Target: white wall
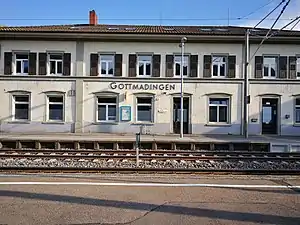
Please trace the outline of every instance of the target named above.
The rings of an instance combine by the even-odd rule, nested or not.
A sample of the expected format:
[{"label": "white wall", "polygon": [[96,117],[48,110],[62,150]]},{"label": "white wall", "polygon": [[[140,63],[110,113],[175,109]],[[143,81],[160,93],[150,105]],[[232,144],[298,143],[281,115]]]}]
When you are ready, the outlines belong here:
[{"label": "white wall", "polygon": [[40,52],[53,51],[63,51],[67,53],[71,53],[71,75],[74,75],[75,70],[76,54],[76,42],[58,41],[5,41],[1,41],[1,52],[0,61],[1,59],[0,68],[0,74],[4,74],[4,52],[19,51],[17,50],[23,51],[27,51],[36,52],[37,54],[37,64],[38,62],[38,53]]},{"label": "white wall", "polygon": [[11,96],[10,91],[26,91],[31,92],[31,107],[32,109],[31,120],[41,122],[45,121],[46,115],[46,94],[43,92],[51,91],[62,92],[66,92],[65,97],[65,122],[73,122],[75,115],[75,101],[74,97],[67,96],[67,92],[75,87],[75,82],[59,81],[61,82],[53,81],[0,81],[0,90],[1,92],[0,97],[1,107],[0,114],[0,118],[4,121],[10,121],[12,113]]},{"label": "white wall", "polygon": [[[110,42],[112,43],[102,42],[85,42],[84,51],[84,56],[86,77],[90,75],[90,54],[98,52],[115,52],[118,54],[123,54],[123,76],[127,76],[128,70],[128,54],[135,54],[139,52],[146,53],[152,53],[161,55],[161,77],[165,77],[165,58],[167,54],[180,53],[181,49],[177,43],[132,43],[129,42],[123,43]],[[237,60],[236,69],[236,78],[241,77],[242,71],[242,44],[220,44],[196,43],[198,44],[187,43],[185,46],[185,52],[191,54],[198,54],[199,65],[198,66],[198,77],[203,77],[203,56],[213,54],[211,53],[228,54],[235,55]]]},{"label": "white wall", "polygon": [[[265,54],[271,54],[285,56],[294,56],[298,54],[299,56],[300,52],[300,45],[283,45],[267,44],[263,44],[259,49],[256,54],[256,56],[261,56]],[[248,71],[251,77],[254,78],[255,68],[255,57],[253,57],[248,68],[249,69]],[[250,56],[251,58],[256,50],[257,50],[258,46],[258,45],[251,44],[250,47]]]}]

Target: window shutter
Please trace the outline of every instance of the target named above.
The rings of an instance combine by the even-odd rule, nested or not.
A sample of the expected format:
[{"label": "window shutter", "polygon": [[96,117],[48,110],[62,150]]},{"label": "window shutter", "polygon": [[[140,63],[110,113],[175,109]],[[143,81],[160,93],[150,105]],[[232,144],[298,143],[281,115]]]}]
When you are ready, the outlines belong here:
[{"label": "window shutter", "polygon": [[136,77],[136,63],[137,59],[136,54],[129,54],[129,72],[128,76],[131,77]]},{"label": "window shutter", "polygon": [[5,52],[4,55],[4,74],[7,75],[11,75],[12,73],[12,52]]},{"label": "window shutter", "polygon": [[46,75],[47,73],[47,53],[39,53],[39,75]]},{"label": "window shutter", "polygon": [[235,78],[236,76],[236,56],[228,56],[228,78]]},{"label": "window shutter", "polygon": [[261,56],[255,56],[255,78],[263,78],[263,57]]},{"label": "window shutter", "polygon": [[198,55],[191,55],[190,60],[190,77],[196,77],[198,76],[197,71],[198,73]]},{"label": "window shutter", "polygon": [[204,55],[204,61],[203,66],[204,64],[203,77],[205,77],[206,78],[211,77],[212,73],[211,72],[212,56],[210,55]]},{"label": "window shutter", "polygon": [[116,54],[115,57],[115,73],[114,71],[115,76],[121,77],[122,75],[122,60],[123,62],[122,54]]},{"label": "window shutter", "polygon": [[98,67],[99,55],[97,54],[90,54],[90,76],[98,76]]},{"label": "window shutter", "polygon": [[174,71],[173,67],[174,61],[174,55],[166,55],[166,77],[173,77],[174,75]]},{"label": "window shutter", "polygon": [[279,78],[284,79],[288,78],[287,77],[287,56],[280,56],[279,59]]},{"label": "window shutter", "polygon": [[160,77],[160,71],[161,59],[161,55],[153,55],[152,72],[152,76],[155,77]]},{"label": "window shutter", "polygon": [[71,53],[64,53],[63,56],[63,75],[68,76],[70,75],[71,61]]},{"label": "window shutter", "polygon": [[296,64],[297,58],[294,56],[290,56],[289,59],[289,79],[296,79]]},{"label": "window shutter", "polygon": [[28,74],[31,75],[37,75],[36,67],[37,53],[29,53],[29,65]]}]

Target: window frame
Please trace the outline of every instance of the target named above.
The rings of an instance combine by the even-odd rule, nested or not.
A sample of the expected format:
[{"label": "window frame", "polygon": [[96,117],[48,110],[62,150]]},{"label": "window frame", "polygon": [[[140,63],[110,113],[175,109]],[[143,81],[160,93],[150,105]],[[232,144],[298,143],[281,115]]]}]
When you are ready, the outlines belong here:
[{"label": "window frame", "polygon": [[[65,119],[65,94],[61,93],[46,93],[46,120],[47,122],[51,122],[58,123],[67,121]],[[62,120],[54,120],[50,119],[50,105],[60,105],[64,106],[62,108],[63,111],[62,116],[63,117]],[[56,102],[54,103],[50,103],[49,98],[51,97],[62,97],[63,99],[62,103]]]},{"label": "window frame", "polygon": [[[13,73],[16,75],[25,75],[25,76],[29,75],[29,53],[31,52],[27,51],[13,51],[13,64],[14,62],[13,69]],[[24,63],[23,63],[25,59],[17,59],[17,55],[27,55],[28,68],[28,72],[26,73],[24,73]],[[17,62],[20,61],[21,61],[21,71],[19,74],[17,71]]]},{"label": "window frame", "polygon": [[[111,77],[115,76],[115,53],[105,53],[102,52],[98,53],[98,73],[99,75],[97,76],[107,77]],[[113,74],[109,74],[107,69],[105,74],[102,74],[102,62],[101,57],[103,56],[110,56],[112,57],[112,61],[110,62],[112,62],[113,70]],[[108,65],[110,61],[108,60],[103,60],[106,64],[106,70],[108,67]]]},{"label": "window frame", "polygon": [[[207,123],[211,125],[230,125],[231,123],[231,95],[225,94],[221,94],[223,95],[208,95],[207,102],[208,107],[207,108]],[[219,108],[221,106],[226,106],[222,104],[210,104],[210,100],[212,99],[226,99],[227,101],[227,121],[225,122],[220,122],[219,113],[220,113]],[[210,122],[210,106],[217,106],[217,122]]]},{"label": "window frame", "polygon": [[[296,119],[296,110],[299,109],[300,111],[300,96],[296,96],[294,100],[294,124],[299,125],[300,125],[300,119],[298,122]],[[299,101],[299,106],[297,103],[297,98]]]},{"label": "window frame", "polygon": [[[174,77],[179,77],[180,79],[181,75],[179,72],[179,75],[176,74],[176,64],[177,62],[180,66],[180,67],[181,69],[181,58],[181,54],[174,54],[173,70],[173,73]],[[185,76],[183,73],[183,77],[189,77],[190,73],[190,54],[184,54],[184,62],[183,62],[185,65],[185,58],[187,58],[187,73]],[[177,57],[180,58],[180,60],[177,61],[176,59]],[[182,71],[180,70],[182,69],[179,70]]]},{"label": "window frame", "polygon": [[[54,76],[62,76],[63,74],[64,56],[64,52],[47,52],[47,75]],[[52,74],[51,73],[51,55],[61,55],[62,59],[60,60],[58,60],[54,59],[56,68],[55,67],[56,72],[55,70],[56,73]],[[62,71],[61,73],[57,73],[56,71],[57,71],[57,62],[58,62],[61,61],[62,65]]]},{"label": "window frame", "polygon": [[[279,74],[279,57],[281,56],[277,55],[263,55],[262,58],[263,56],[262,71],[262,77],[265,79],[277,79]],[[265,76],[264,71],[265,64],[264,62],[265,58],[274,58],[276,63],[275,76],[271,76],[271,67],[268,67],[268,76]],[[268,66],[272,64],[267,64]]]},{"label": "window frame", "polygon": [[[15,92],[11,93],[11,103],[12,101],[11,107],[12,117],[12,121],[21,122],[26,122],[31,121],[31,94],[27,92]],[[28,98],[28,102],[19,102],[19,104],[22,104],[27,103],[28,105],[28,109],[27,116],[28,114],[28,119],[16,119],[15,114],[16,112],[15,107],[17,103],[16,104],[15,97],[17,96],[27,96]]]},{"label": "window frame", "polygon": [[300,79],[300,55],[296,55],[296,78],[299,79]]},{"label": "window frame", "polygon": [[[228,77],[228,55],[222,54],[212,54],[211,57],[211,77],[214,78],[224,78]],[[225,62],[219,63],[214,63],[214,57],[220,57],[225,58]],[[224,76],[221,76],[220,74],[221,68],[220,70],[221,66],[219,66],[224,64],[225,65]],[[217,75],[215,76],[214,77],[213,70],[214,65],[217,65],[218,66]]]},{"label": "window frame", "polygon": [[[100,95],[96,95],[96,106],[95,117],[96,115],[95,121],[98,123],[115,123],[119,121],[118,118],[118,114],[119,102],[118,95],[114,94],[102,94]],[[110,105],[115,105],[116,107],[115,109],[116,113],[115,120],[108,120],[108,106]],[[98,119],[99,114],[98,107],[100,105],[106,105],[105,109],[106,111],[106,120],[100,120]],[[116,103],[98,103],[98,99],[100,98],[114,98],[116,99]]]},{"label": "window frame", "polygon": [[[137,53],[136,56],[136,71],[137,77],[144,77],[142,78],[152,77],[152,73],[153,73],[152,69],[153,65],[153,54],[151,53]],[[144,57],[142,56],[146,57],[144,56],[149,57],[151,57],[151,60],[145,61],[141,61],[140,62],[139,57]],[[141,76],[139,73],[139,64],[142,63],[143,65],[143,73]],[[148,76],[146,73],[147,69],[146,68],[146,64],[149,63],[150,61],[150,73]]]},{"label": "window frame", "polygon": [[[149,124],[150,122],[150,124],[154,123],[154,104],[155,96],[151,94],[152,95],[136,95],[135,100],[135,121],[138,123],[145,124]],[[151,107],[151,120],[149,121],[144,121],[138,120],[138,106],[148,106],[150,105]],[[147,103],[138,103],[138,98],[151,98],[151,104]]]}]

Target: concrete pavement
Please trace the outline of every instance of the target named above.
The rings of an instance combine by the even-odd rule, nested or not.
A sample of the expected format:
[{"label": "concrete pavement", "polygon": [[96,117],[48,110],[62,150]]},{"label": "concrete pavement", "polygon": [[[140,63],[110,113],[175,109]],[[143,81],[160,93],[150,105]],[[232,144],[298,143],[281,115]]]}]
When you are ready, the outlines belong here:
[{"label": "concrete pavement", "polygon": [[[277,224],[281,225],[300,224],[300,189],[296,189],[291,186],[300,186],[300,177],[246,176],[226,176],[154,175],[86,175],[62,174],[64,175],[39,175],[17,176],[5,175],[0,176],[0,224],[125,224],[140,225],[149,224],[176,224],[180,225],[193,224]],[[220,186],[210,187],[198,187],[194,184],[215,184]],[[25,183],[21,184],[18,182],[39,182],[39,184]],[[173,184],[184,184],[184,187],[177,187]],[[240,185],[237,187],[228,187],[228,185]],[[163,184],[170,184],[167,188]],[[133,183],[140,186],[129,185]],[[149,184],[149,186],[141,186],[144,184]],[[263,189],[261,185],[268,186]],[[7,182],[17,182],[8,184]]]}]

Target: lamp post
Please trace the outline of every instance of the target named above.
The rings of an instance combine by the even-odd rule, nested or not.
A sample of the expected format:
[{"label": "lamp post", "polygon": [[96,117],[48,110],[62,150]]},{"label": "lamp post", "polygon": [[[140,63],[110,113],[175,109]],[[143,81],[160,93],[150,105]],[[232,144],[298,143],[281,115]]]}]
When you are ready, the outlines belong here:
[{"label": "lamp post", "polygon": [[184,53],[184,46],[187,39],[186,37],[183,37],[182,36],[180,45],[181,49],[181,66],[180,70],[181,78],[181,93],[180,97],[181,99],[180,107],[181,105],[180,112],[180,138],[183,138],[183,120],[184,116],[183,111],[183,75]]}]

